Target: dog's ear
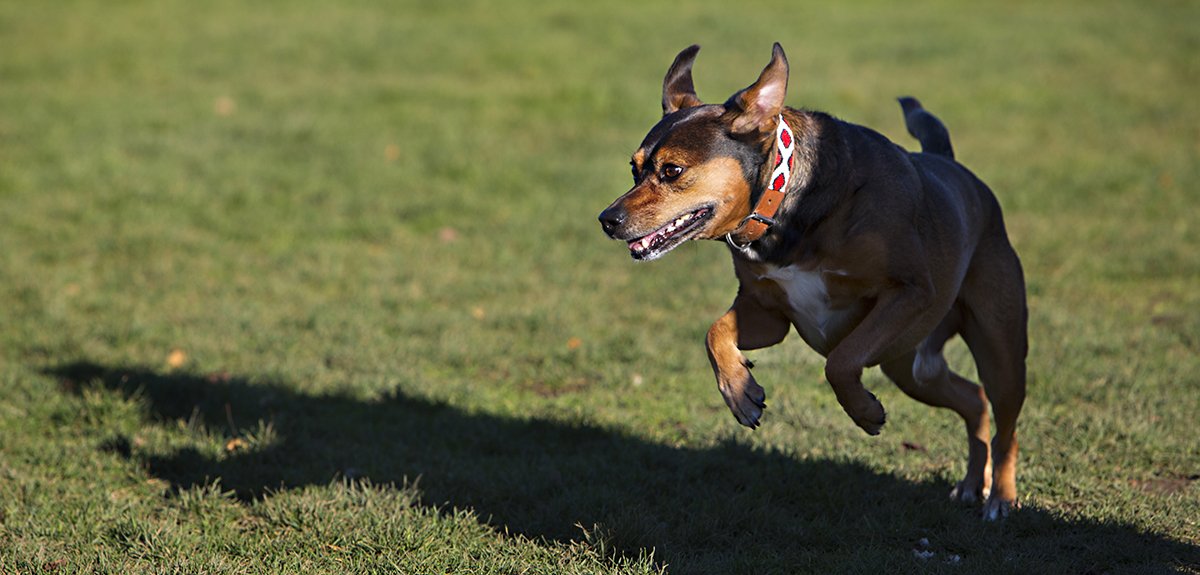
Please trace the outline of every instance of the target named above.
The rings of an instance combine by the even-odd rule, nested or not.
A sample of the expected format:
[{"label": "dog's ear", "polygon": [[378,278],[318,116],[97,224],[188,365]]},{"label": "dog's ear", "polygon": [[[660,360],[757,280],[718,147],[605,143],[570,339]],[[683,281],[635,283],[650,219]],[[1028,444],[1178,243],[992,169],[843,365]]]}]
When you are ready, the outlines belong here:
[{"label": "dog's ear", "polygon": [[765,67],[755,83],[731,96],[725,105],[728,114],[732,115],[731,131],[736,134],[746,135],[754,133],[768,133],[777,126],[776,118],[782,112],[787,88],[789,67],[786,56],[780,44],[774,43],[771,62]]},{"label": "dog's ear", "polygon": [[703,104],[695,92],[692,77],[692,65],[701,46],[693,45],[679,52],[664,79],[662,103],[664,116],[684,108],[699,106]]}]

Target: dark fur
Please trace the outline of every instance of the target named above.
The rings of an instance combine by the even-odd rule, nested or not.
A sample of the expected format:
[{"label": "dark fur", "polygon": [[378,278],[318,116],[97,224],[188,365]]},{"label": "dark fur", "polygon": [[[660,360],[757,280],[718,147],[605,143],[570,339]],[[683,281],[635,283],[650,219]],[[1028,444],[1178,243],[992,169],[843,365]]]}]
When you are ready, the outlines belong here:
[{"label": "dark fur", "polygon": [[[766,399],[741,351],[775,345],[794,327],[810,346],[827,358],[825,376],[847,414],[868,433],[877,435],[885,422],[883,406],[861,383],[862,369],[876,365],[907,394],[927,404],[954,409],[968,425],[968,471],[951,496],[971,502],[989,494],[984,513],[988,519],[1002,518],[1016,503],[1016,421],[1025,398],[1026,312],[1022,267],[1009,242],[998,202],[985,183],[956,161],[946,126],[913,98],[900,98],[908,129],[922,144],[923,152],[910,153],[873,130],[820,113],[783,107],[789,66],[779,44],[758,81],[720,105],[704,105],[694,93],[690,70],[698,46],[680,52],[664,80],[663,117],[650,131],[633,157],[635,185],[599,215],[608,235],[628,242],[635,259],[655,259],[688,239],[728,239],[740,288],[732,306],[709,330],[706,344],[720,391],[739,423],[757,428]],[[795,136],[797,165],[772,227],[744,244],[732,239],[761,196],[775,165],[775,132],[782,114]],[[945,342],[961,334],[975,358],[984,389],[950,371],[941,353]],[[990,449],[989,401],[995,409],[997,432]],[[986,473],[994,454],[994,476]]]}]

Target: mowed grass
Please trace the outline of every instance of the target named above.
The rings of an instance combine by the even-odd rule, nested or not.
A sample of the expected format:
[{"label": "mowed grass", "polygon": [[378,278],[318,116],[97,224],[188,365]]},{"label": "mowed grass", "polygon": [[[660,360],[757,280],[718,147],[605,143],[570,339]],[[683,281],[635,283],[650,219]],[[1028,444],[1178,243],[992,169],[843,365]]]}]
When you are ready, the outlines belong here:
[{"label": "mowed grass", "polygon": [[[1110,573],[1200,571],[1200,213],[1195,206],[1200,178],[1200,5],[1193,2],[1001,2],[961,7],[952,2],[775,3],[293,2],[212,1],[0,3],[0,573],[70,572],[733,573]],[[734,423],[713,384],[701,339],[737,290],[725,247],[693,243],[650,265],[633,265],[621,244],[604,240],[594,215],[629,186],[627,157],[659,115],[660,78],[678,49],[701,42],[695,78],[701,97],[718,102],[754,79],[778,39],[793,64],[788,102],[864,123],[909,147],[894,96],[915,94],[949,125],[960,158],[997,191],[1030,285],[1029,397],[1021,422],[1021,511],[1000,525],[945,499],[964,469],[965,443],[957,416],[909,401],[873,369],[865,379],[890,412],[883,435],[868,438],[848,421],[822,379],[822,361],[796,338],[752,355],[770,404],[763,427],[752,432]],[[953,365],[972,374],[968,352],[958,343],[949,350]]]}]

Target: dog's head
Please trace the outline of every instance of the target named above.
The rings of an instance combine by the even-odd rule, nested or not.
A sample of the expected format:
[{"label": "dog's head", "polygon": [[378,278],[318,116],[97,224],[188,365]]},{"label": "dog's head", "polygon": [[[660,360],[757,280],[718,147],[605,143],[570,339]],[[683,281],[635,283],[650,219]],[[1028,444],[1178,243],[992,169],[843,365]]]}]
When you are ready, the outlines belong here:
[{"label": "dog's head", "polygon": [[751,211],[751,196],[762,188],[762,170],[774,142],[774,131],[785,100],[789,67],[781,45],[775,43],[771,60],[755,83],[731,96],[723,105],[704,105],[695,93],[691,70],[699,45],[681,51],[665,76],[663,90],[663,117],[650,131],[631,158],[634,186],[600,214],[599,219],[607,235],[627,242],[633,259],[654,260],[688,240],[720,238],[734,230]]}]

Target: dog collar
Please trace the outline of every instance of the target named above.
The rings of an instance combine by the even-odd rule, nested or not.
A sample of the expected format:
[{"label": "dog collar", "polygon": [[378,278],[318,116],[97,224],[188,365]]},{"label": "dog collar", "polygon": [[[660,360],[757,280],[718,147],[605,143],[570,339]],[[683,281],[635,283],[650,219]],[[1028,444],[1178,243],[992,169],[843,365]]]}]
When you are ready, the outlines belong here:
[{"label": "dog collar", "polygon": [[794,164],[795,138],[792,130],[781,113],[776,132],[775,160],[774,167],[767,185],[751,213],[740,223],[738,228],[725,236],[728,243],[735,248],[744,249],[751,243],[761,238],[776,222],[773,218],[781,205],[790,183],[792,168]]}]

